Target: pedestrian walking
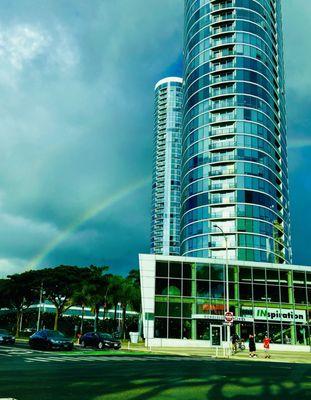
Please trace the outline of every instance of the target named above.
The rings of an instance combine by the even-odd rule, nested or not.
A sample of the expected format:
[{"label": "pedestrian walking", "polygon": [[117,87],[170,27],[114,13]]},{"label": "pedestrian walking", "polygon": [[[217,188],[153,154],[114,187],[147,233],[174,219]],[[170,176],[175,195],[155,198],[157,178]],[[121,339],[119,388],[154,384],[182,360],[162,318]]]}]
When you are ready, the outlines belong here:
[{"label": "pedestrian walking", "polygon": [[231,338],[232,346],[232,352],[233,354],[237,353],[237,348],[239,339],[239,335],[238,337],[237,333],[234,333]]},{"label": "pedestrian walking", "polygon": [[256,352],[256,346],[255,339],[255,335],[250,334],[249,337],[249,357],[254,358],[256,358],[257,357]]},{"label": "pedestrian walking", "polygon": [[265,353],[265,358],[271,358],[270,351],[270,347],[271,339],[267,336],[269,335],[266,335],[263,341],[263,345]]}]

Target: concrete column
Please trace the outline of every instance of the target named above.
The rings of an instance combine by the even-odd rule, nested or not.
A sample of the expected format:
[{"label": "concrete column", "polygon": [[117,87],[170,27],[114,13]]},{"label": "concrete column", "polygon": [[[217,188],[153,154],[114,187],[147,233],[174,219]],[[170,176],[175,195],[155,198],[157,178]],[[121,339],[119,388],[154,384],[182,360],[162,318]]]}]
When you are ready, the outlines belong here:
[{"label": "concrete column", "polygon": [[[196,294],[197,296],[196,287],[196,269],[195,264],[192,264],[191,272],[192,282],[192,287],[191,294],[193,299],[192,308],[192,314],[196,314]],[[192,340],[196,340],[197,338],[197,321],[196,319],[192,319],[191,322],[191,336]]]},{"label": "concrete column", "polygon": [[[287,276],[288,288],[288,292],[289,302],[292,306],[294,310],[295,307],[294,291],[293,284],[293,271],[288,271]],[[292,321],[290,329],[291,333],[291,344],[294,345],[297,343],[297,339],[295,323],[293,322]]]}]

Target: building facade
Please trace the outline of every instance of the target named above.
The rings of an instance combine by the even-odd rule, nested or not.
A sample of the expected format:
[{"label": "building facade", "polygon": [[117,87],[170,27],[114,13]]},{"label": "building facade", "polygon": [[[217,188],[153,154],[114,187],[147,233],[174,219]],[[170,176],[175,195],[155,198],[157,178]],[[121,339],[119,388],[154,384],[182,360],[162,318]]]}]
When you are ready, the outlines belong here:
[{"label": "building facade", "polygon": [[151,239],[151,253],[168,255],[171,254],[179,255],[180,251],[180,206],[181,140],[182,98],[182,79],[173,77],[163,79],[156,84],[155,89],[155,118],[153,152],[152,206]]},{"label": "building facade", "polygon": [[225,258],[225,239],[218,225],[228,238],[229,259],[277,263],[291,263],[291,247],[288,184],[285,105],[281,9],[280,0],[185,0],[185,27],[184,50],[185,63],[184,80],[184,101],[182,147],[181,210],[181,256]]},{"label": "building facade", "polygon": [[[225,267],[221,260],[192,257],[163,256],[142,254],[139,258],[140,264],[144,334],[147,344],[155,346],[206,346],[221,347],[226,340],[225,335],[224,315],[226,310]],[[246,341],[250,335],[255,333],[257,342],[261,343],[266,333],[272,339],[273,349],[288,349],[304,351],[310,351],[311,292],[311,267],[239,261],[229,261],[229,305],[234,317],[231,333],[235,332]]]}]

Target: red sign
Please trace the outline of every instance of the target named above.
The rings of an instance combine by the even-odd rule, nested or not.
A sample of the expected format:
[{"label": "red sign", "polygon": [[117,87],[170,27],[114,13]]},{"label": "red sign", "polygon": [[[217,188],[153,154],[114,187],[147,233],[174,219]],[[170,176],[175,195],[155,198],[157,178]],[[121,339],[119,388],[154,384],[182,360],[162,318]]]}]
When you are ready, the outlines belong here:
[{"label": "red sign", "polygon": [[202,305],[202,309],[204,312],[209,311],[224,311],[224,305],[211,305],[207,303],[205,303]]},{"label": "red sign", "polygon": [[233,321],[233,313],[231,312],[226,312],[225,315],[225,321],[228,323],[232,323]]}]

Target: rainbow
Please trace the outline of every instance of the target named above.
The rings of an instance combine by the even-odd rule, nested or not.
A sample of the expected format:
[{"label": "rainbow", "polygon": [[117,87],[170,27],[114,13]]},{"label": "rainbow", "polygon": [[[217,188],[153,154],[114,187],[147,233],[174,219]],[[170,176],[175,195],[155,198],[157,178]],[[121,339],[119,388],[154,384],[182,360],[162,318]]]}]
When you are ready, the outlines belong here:
[{"label": "rainbow", "polygon": [[27,269],[36,269],[39,265],[46,257],[50,252],[56,248],[61,243],[69,237],[83,224],[94,217],[101,212],[138,190],[142,188],[146,185],[150,183],[151,178],[152,177],[148,176],[139,181],[124,188],[119,191],[115,192],[111,197],[103,199],[102,201],[89,209],[79,216],[75,221],[71,223],[62,231],[39,252],[30,262]]}]

